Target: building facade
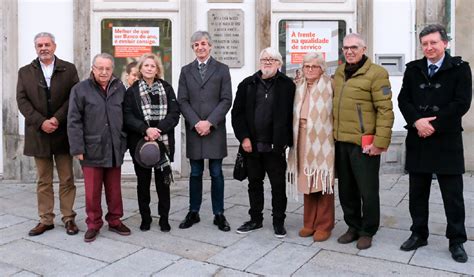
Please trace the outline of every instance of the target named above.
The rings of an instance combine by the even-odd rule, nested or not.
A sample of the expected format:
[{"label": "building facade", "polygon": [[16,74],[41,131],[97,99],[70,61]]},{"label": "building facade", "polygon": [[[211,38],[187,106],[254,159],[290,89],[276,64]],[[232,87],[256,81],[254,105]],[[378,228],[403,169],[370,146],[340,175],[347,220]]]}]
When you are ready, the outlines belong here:
[{"label": "building facade", "polygon": [[[386,67],[390,74],[395,112],[395,121],[392,145],[382,158],[382,170],[386,172],[403,172],[405,123],[397,107],[396,98],[400,89],[405,63],[422,56],[418,43],[418,32],[429,23],[441,23],[446,26],[452,40],[450,44],[451,54],[457,55],[474,64],[474,17],[474,1],[466,0],[153,0],[137,1],[115,0],[44,0],[38,1],[18,0],[5,0],[0,7],[2,48],[0,54],[0,81],[2,113],[0,122],[3,131],[0,143],[0,172],[4,179],[31,180],[36,179],[32,160],[22,155],[24,121],[16,106],[16,86],[18,69],[34,59],[33,37],[36,33],[44,31],[51,32],[56,36],[57,56],[74,63],[78,69],[81,81],[89,75],[92,56],[105,51],[116,57],[116,76],[123,77],[124,67],[142,53],[151,51],[159,55],[163,63],[165,79],[177,90],[180,68],[194,59],[189,40],[192,33],[197,30],[209,30],[214,40],[213,56],[230,66],[234,94],[239,82],[256,71],[258,55],[261,49],[270,46],[277,48],[284,57],[282,71],[291,76],[295,76],[304,53],[311,51],[324,52],[331,73],[342,60],[341,46],[344,35],[351,32],[358,32],[366,38],[368,45],[368,56],[374,61]],[[474,170],[474,130],[473,111],[465,115],[464,131],[466,166],[468,170]],[[189,167],[184,151],[184,131],[181,124],[176,130],[177,146],[173,167],[175,171],[183,176],[188,176]],[[229,133],[229,157],[224,160],[225,171],[229,173],[236,153],[238,144],[233,135]],[[124,174],[134,174],[129,155],[123,169]],[[232,133],[229,112],[226,129]]]}]

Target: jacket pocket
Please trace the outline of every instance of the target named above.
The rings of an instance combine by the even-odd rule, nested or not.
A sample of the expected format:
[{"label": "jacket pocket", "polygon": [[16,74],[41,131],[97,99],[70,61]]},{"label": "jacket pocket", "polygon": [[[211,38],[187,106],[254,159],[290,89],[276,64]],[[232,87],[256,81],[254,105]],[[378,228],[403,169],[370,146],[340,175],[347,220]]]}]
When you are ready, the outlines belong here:
[{"label": "jacket pocket", "polygon": [[364,126],[363,119],[362,108],[360,103],[357,103],[356,105],[358,116],[360,128],[362,134],[366,133],[365,132],[365,128]]},{"label": "jacket pocket", "polygon": [[99,135],[88,135],[90,136],[85,136],[85,159],[90,160],[100,160],[104,158],[103,148],[101,144],[101,136]]}]

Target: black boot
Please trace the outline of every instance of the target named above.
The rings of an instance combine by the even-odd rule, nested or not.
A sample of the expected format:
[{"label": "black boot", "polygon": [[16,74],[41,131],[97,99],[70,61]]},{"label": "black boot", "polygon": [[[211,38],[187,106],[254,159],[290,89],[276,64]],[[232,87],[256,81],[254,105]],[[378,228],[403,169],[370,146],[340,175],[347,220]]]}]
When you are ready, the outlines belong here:
[{"label": "black boot", "polygon": [[161,216],[159,220],[159,221],[160,230],[163,232],[169,232],[171,229],[171,227],[168,221],[168,217],[166,216]]},{"label": "black boot", "polygon": [[151,216],[150,218],[142,217],[142,220],[139,228],[140,228],[141,231],[146,231],[150,230],[151,223],[152,221]]}]

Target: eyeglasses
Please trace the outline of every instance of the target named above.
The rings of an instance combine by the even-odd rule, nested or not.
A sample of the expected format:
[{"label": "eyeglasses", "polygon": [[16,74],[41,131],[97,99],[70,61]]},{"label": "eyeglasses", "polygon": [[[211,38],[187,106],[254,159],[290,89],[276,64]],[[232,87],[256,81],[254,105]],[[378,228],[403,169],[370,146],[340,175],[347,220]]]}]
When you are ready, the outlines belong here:
[{"label": "eyeglasses", "polygon": [[303,69],[308,70],[312,70],[310,71],[314,70],[319,69],[317,68],[321,69],[321,67],[317,65],[305,65],[304,64]]},{"label": "eyeglasses", "polygon": [[353,52],[358,50],[361,47],[354,45],[350,46],[344,46],[342,47],[342,51],[346,52],[350,50]]},{"label": "eyeglasses", "polygon": [[113,68],[107,67],[96,67],[95,65],[91,66],[98,71],[101,72],[105,71],[108,72],[109,72],[113,70]]},{"label": "eyeglasses", "polygon": [[278,61],[277,59],[269,58],[262,58],[261,60],[260,58],[260,63],[263,64],[268,64],[266,63],[272,64]]}]

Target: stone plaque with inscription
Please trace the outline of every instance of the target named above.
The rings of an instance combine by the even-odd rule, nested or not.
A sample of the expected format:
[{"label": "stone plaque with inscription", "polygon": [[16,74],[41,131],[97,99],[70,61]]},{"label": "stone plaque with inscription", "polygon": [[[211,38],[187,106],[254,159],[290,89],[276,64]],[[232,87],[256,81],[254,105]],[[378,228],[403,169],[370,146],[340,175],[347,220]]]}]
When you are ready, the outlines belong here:
[{"label": "stone plaque with inscription", "polygon": [[219,61],[224,63],[233,68],[241,68],[244,64],[244,12],[240,9],[212,9],[208,11],[208,30],[214,43],[212,51],[212,56]]}]

